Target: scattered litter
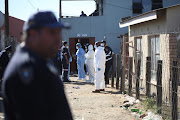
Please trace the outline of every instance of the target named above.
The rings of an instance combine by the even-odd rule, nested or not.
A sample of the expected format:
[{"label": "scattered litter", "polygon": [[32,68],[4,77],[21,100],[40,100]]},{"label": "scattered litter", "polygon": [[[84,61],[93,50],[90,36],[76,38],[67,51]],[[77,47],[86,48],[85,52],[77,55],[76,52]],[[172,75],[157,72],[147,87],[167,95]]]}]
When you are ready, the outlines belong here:
[{"label": "scattered litter", "polygon": [[161,116],[157,115],[153,114],[155,113],[149,112],[148,111],[148,115],[141,120],[163,120],[163,118]]},{"label": "scattered litter", "polygon": [[133,97],[126,95],[125,97],[129,102],[129,103],[133,104],[136,103],[136,99]]},{"label": "scattered litter", "polygon": [[131,111],[134,112],[138,112],[139,114],[139,109],[135,108],[132,108]]},{"label": "scattered litter", "polygon": [[140,103],[140,100],[138,98],[135,102],[136,104]]},{"label": "scattered litter", "polygon": [[76,87],[72,87],[75,89],[80,89],[80,87],[78,86]]},{"label": "scattered litter", "polygon": [[114,107],[114,105],[111,105],[111,107]]},{"label": "scattered litter", "polygon": [[140,118],[140,115],[138,113],[134,112],[132,112],[131,115],[137,118]]},{"label": "scattered litter", "polygon": [[133,103],[127,102],[123,104],[123,106],[129,108],[127,107],[133,106]]},{"label": "scattered litter", "polygon": [[142,118],[143,118],[147,116],[147,114],[143,114],[139,117]]},{"label": "scattered litter", "polygon": [[140,116],[142,113],[142,111],[139,111]]},{"label": "scattered litter", "polygon": [[128,100],[127,100],[123,102],[123,104],[129,102]]}]

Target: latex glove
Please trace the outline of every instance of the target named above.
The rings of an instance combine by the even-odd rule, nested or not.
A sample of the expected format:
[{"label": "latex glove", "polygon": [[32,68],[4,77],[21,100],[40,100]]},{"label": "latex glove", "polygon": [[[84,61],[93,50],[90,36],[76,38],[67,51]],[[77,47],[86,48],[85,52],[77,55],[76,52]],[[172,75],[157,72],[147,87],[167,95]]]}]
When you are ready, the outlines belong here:
[{"label": "latex glove", "polygon": [[98,71],[101,71],[100,67],[99,69],[98,67]]}]

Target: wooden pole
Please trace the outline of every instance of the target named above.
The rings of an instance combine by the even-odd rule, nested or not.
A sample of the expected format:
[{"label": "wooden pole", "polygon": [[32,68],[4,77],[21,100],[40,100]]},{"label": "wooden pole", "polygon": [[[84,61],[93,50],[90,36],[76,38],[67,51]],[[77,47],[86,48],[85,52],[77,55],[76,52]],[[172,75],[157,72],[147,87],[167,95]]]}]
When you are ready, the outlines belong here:
[{"label": "wooden pole", "polygon": [[136,84],[136,99],[139,99],[140,97],[139,85],[140,77],[140,62],[142,61],[138,60],[137,68],[135,69],[137,69],[137,73]]},{"label": "wooden pole", "polygon": [[5,0],[5,48],[8,44],[9,40],[9,13],[8,4],[8,0]]},{"label": "wooden pole", "polygon": [[178,85],[178,62],[177,61],[173,61],[172,76],[172,113],[171,111],[172,115],[172,120],[178,120],[178,107],[177,109],[178,103],[177,93]]},{"label": "wooden pole", "polygon": [[[59,20],[61,23],[62,11],[62,1],[60,0],[59,3]],[[61,49],[62,45],[62,29],[60,32],[60,37],[61,41],[60,39],[60,44],[59,49]]]},{"label": "wooden pole", "polygon": [[132,69],[133,65],[133,58],[131,57],[129,57],[129,76],[128,74],[129,78],[128,80],[129,80],[128,84],[129,83],[128,95],[131,96],[132,94],[132,79],[133,67]]},{"label": "wooden pole", "polygon": [[157,69],[157,101],[158,113],[161,114],[162,102],[162,60],[158,60],[157,63],[158,64]]},{"label": "wooden pole", "polygon": [[113,89],[114,85],[114,81],[115,69],[115,54],[113,54],[112,59],[113,59],[112,72],[112,77],[111,86]]},{"label": "wooden pole", "polygon": [[62,1],[60,0],[59,3],[59,18],[61,18],[62,14]]},{"label": "wooden pole", "polygon": [[119,65],[119,54],[117,54],[116,57],[116,89],[119,89],[119,68],[120,70]]},{"label": "wooden pole", "polygon": [[125,80],[126,66],[126,42],[127,36],[123,36],[123,49],[122,62],[122,70],[121,83],[120,92],[123,93],[125,89]]},{"label": "wooden pole", "polygon": [[149,99],[150,95],[150,88],[151,74],[151,57],[147,57],[146,66],[146,95]]}]

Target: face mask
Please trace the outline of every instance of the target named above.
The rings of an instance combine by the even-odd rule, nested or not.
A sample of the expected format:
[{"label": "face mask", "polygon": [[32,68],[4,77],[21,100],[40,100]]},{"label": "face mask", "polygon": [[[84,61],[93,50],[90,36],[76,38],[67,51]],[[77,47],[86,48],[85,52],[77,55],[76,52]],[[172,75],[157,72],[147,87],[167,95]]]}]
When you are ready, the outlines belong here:
[{"label": "face mask", "polygon": [[77,47],[76,45],[76,49],[79,49],[78,45]]},{"label": "face mask", "polygon": [[97,47],[95,44],[94,46],[95,50]]},{"label": "face mask", "polygon": [[104,47],[104,43],[101,43],[101,46]]}]

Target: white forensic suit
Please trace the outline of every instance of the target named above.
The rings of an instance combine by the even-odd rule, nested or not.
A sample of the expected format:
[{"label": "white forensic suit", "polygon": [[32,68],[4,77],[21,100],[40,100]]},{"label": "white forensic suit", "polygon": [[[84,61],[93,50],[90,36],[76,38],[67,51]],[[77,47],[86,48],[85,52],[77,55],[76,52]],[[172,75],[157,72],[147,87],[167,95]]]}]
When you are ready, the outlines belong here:
[{"label": "white forensic suit", "polygon": [[95,86],[95,90],[105,89],[105,82],[104,77],[105,67],[106,57],[104,49],[105,48],[100,46],[96,48],[95,53],[94,63],[95,69],[95,82],[94,80]]},{"label": "white forensic suit", "polygon": [[89,45],[88,48],[88,52],[85,54],[86,60],[85,62],[87,70],[89,76],[89,80],[86,82],[94,82],[95,71],[94,66],[94,55],[95,53],[93,49],[93,45]]}]

